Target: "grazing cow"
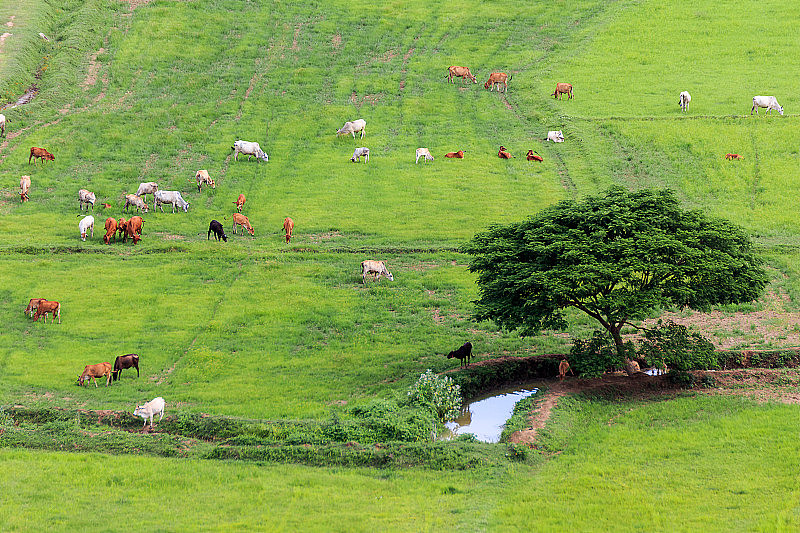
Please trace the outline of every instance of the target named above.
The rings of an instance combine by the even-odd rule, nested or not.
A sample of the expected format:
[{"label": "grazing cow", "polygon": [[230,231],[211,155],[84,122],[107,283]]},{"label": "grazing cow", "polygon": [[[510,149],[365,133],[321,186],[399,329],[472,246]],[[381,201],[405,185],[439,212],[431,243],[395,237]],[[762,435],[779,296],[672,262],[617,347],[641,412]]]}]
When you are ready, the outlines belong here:
[{"label": "grazing cow", "polygon": [[94,380],[95,387],[97,387],[97,378],[106,377],[106,385],[109,385],[111,378],[111,363],[107,362],[103,362],[95,365],[86,365],[82,374],[78,376],[78,385],[82,386],[86,382],[90,380]]},{"label": "grazing cow", "polygon": [[543,160],[542,156],[538,155],[538,153],[534,153],[533,149],[529,150],[526,156],[527,160],[530,161],[537,161],[542,162]]},{"label": "grazing cow", "polygon": [[509,152],[507,152],[504,146],[500,146],[499,152],[498,153],[498,157],[504,159],[509,159],[513,157]]},{"label": "grazing cow", "polygon": [[25,310],[25,314],[30,316],[28,317],[33,317],[33,316],[39,305],[43,301],[47,300],[43,298],[31,298],[29,303]]},{"label": "grazing cow", "polygon": [[210,185],[215,190],[215,182],[209,175],[207,170],[202,169],[197,171],[195,178],[198,188],[198,192],[201,192],[201,187],[203,183]]},{"label": "grazing cow", "polygon": [[684,112],[688,110],[688,106],[691,101],[691,97],[688,91],[682,91],[679,96],[679,105]]},{"label": "grazing cow", "polygon": [[215,234],[215,239],[220,241],[220,237],[224,242],[227,242],[227,236],[224,231],[222,224],[216,220],[212,220],[210,223],[207,238],[208,241],[212,232]]},{"label": "grazing cow", "polygon": [[5,129],[7,120],[4,114],[0,114],[0,135],[4,136],[5,134]]},{"label": "grazing cow", "polygon": [[351,134],[355,140],[355,133],[360,132],[360,139],[362,139],[365,134],[366,121],[362,119],[357,119],[357,120],[346,122],[336,133],[337,136]]},{"label": "grazing cow", "polygon": [[564,142],[564,136],[562,131],[561,130],[557,130],[555,131],[549,131],[545,140],[552,141],[557,143]]},{"label": "grazing cow", "polygon": [[[237,162],[239,153],[248,155],[248,162],[252,156],[256,157],[257,163],[260,159],[268,163],[268,156],[261,149],[259,143],[255,142],[251,142],[240,140],[236,140],[232,148],[235,151],[234,158]],[[198,182],[198,188],[200,185]]]},{"label": "grazing cow", "polygon": [[89,204],[93,210],[96,199],[95,194],[85,189],[80,189],[78,194],[79,202],[79,209],[82,211],[83,204],[87,204],[87,213],[89,209]]},{"label": "grazing cow", "polygon": [[430,152],[427,148],[416,148],[416,164],[422,156],[423,161],[433,161],[434,159]]},{"label": "grazing cow", "polygon": [[165,402],[162,397],[158,397],[142,405],[138,405],[133,413],[136,416],[141,416],[144,420],[143,430],[146,425],[149,417],[150,422],[150,427],[153,428],[153,418],[155,414],[160,414],[159,421],[163,418],[165,406]]},{"label": "grazing cow", "polygon": [[241,213],[244,203],[245,205],[246,199],[244,194],[240,194],[235,202],[237,208],[237,212]]},{"label": "grazing cow", "polygon": [[46,150],[47,149],[36,147],[31,147],[30,150],[29,161],[29,165],[32,158],[39,158],[42,162],[47,161],[54,161],[55,157]]},{"label": "grazing cow", "polygon": [[139,358],[138,354],[132,353],[116,357],[113,368],[112,375],[112,380],[115,381],[121,379],[121,373],[123,369],[136,367],[137,372],[137,379],[139,376]]},{"label": "grazing cow", "polygon": [[350,159],[351,162],[359,162],[361,157],[364,156],[364,162],[367,163],[369,159],[369,149],[365,147],[360,147],[355,149],[353,155]]},{"label": "grazing cow", "polygon": [[237,213],[233,213],[233,233],[236,234],[236,229],[238,225],[242,227],[242,234],[243,236],[245,227],[251,235],[254,236],[254,230],[250,223],[248,218],[244,215]]},{"label": "grazing cow", "polygon": [[21,203],[29,200],[28,193],[30,189],[31,181],[30,176],[26,175],[23,175],[20,180],[20,191]]},{"label": "grazing cow", "polygon": [[285,232],[285,238],[287,245],[291,239],[294,226],[293,218],[286,217],[283,222],[283,228]]},{"label": "grazing cow", "polygon": [[371,273],[376,281],[382,276],[386,277],[389,281],[393,281],[393,275],[388,270],[384,261],[366,260],[362,262],[362,280],[365,285],[366,283],[366,275]]},{"label": "grazing cow", "polygon": [[105,224],[106,235],[102,238],[105,244],[110,244],[110,240],[113,236],[116,242],[116,234],[118,227],[116,219],[110,217],[106,219]]},{"label": "grazing cow", "polygon": [[563,94],[567,94],[569,99],[573,99],[573,88],[571,84],[567,83],[557,83],[555,91],[550,95],[556,98],[563,99]]},{"label": "grazing cow", "polygon": [[120,218],[117,223],[117,231],[123,239],[123,243],[126,235],[127,226],[127,222],[125,218]]},{"label": "grazing cow", "polygon": [[150,210],[147,205],[139,196],[131,194],[125,194],[125,204],[124,208],[127,213],[128,211],[128,207],[131,206],[135,207],[137,212],[146,213]]},{"label": "grazing cow", "polygon": [[446,159],[447,158],[454,158],[463,159],[464,157],[464,151],[462,150],[457,151],[459,152],[452,152],[445,154]]},{"label": "grazing cow", "polygon": [[737,154],[728,153],[725,155],[725,159],[728,160],[742,160],[743,158],[741,155]]},{"label": "grazing cow", "polygon": [[81,219],[79,223],[79,228],[82,242],[86,240],[87,229],[90,233],[90,236],[93,238],[94,217],[90,215]]},{"label": "grazing cow", "polygon": [[140,216],[134,216],[125,223],[125,229],[126,233],[124,239],[123,237],[123,242],[126,242],[127,237],[131,237],[134,245],[141,239],[141,234],[143,221]]},{"label": "grazing cow", "polygon": [[506,73],[498,72],[494,72],[490,74],[489,78],[484,85],[485,89],[490,89],[488,90],[493,91],[495,85],[499,86],[498,87],[498,91],[500,92],[500,84],[504,85],[503,92],[507,92],[507,82],[509,79]]},{"label": "grazing cow", "polygon": [[758,108],[767,108],[767,115],[772,110],[778,111],[780,115],[783,115],[783,108],[778,103],[774,96],[753,96],[753,105],[751,109],[751,116],[754,109],[758,116]]},{"label": "grazing cow", "polygon": [[179,191],[165,191],[161,190],[154,193],[154,211],[157,206],[163,214],[163,204],[172,204],[172,212],[175,213],[176,205],[179,209],[183,209],[185,213],[188,211],[189,203],[185,201]]},{"label": "grazing cow", "polygon": [[572,371],[568,362],[566,359],[562,359],[559,365],[558,372],[559,370],[559,379],[562,380],[564,379],[568,371],[574,376],[574,372]]},{"label": "grazing cow", "polygon": [[447,77],[449,82],[452,83],[454,77],[462,77],[462,83],[466,83],[466,80],[469,79],[474,83],[478,83],[476,78],[470,71],[468,67],[458,66],[448,66],[448,73]]},{"label": "grazing cow", "polygon": [[38,321],[40,316],[43,315],[45,324],[47,320],[47,314],[51,313],[51,323],[58,316],[58,323],[61,324],[60,313],[60,303],[55,301],[41,300],[38,304],[38,306],[34,315],[34,321]]},{"label": "grazing cow", "polygon": [[140,184],[135,195],[142,198],[144,200],[146,200],[146,194],[154,194],[158,189],[158,184],[154,182],[147,182],[145,183],[140,183]]},{"label": "grazing cow", "polygon": [[460,366],[468,367],[470,359],[472,356],[472,344],[468,341],[456,350],[449,352],[447,356],[448,359],[453,358],[458,358],[460,361]]}]

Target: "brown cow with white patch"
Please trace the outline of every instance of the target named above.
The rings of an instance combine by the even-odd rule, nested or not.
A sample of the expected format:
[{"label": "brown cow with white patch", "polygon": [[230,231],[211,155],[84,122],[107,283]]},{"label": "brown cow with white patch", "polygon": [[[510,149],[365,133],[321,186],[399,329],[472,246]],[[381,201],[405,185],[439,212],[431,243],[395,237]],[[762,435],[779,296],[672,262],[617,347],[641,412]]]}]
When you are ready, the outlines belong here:
[{"label": "brown cow with white patch", "polygon": [[116,241],[116,233],[118,228],[116,219],[110,217],[106,219],[105,224],[106,235],[102,238],[105,244],[110,244],[110,240],[113,236]]},{"label": "brown cow with white patch", "polygon": [[292,232],[294,227],[294,222],[290,217],[286,217],[283,222],[283,228],[285,232],[285,237],[287,245],[289,243],[292,236]]},{"label": "brown cow with white patch", "polygon": [[449,82],[452,83],[454,77],[462,77],[462,83],[466,83],[466,80],[469,79],[474,83],[478,83],[476,78],[470,71],[468,67],[458,66],[449,66],[448,69],[448,75],[447,77]]},{"label": "brown cow with white patch", "polygon": [[50,313],[51,315],[51,323],[57,315],[59,324],[61,323],[60,314],[60,302],[43,300],[39,302],[36,312],[34,316],[34,321],[38,321],[39,317],[44,314],[44,321],[46,324],[47,318],[47,314]]},{"label": "brown cow with white patch", "polygon": [[31,184],[31,180],[29,175],[23,175],[20,180],[20,191],[21,203],[29,200],[28,194]]},{"label": "brown cow with white patch", "polygon": [[39,303],[47,300],[43,298],[31,298],[28,305],[25,310],[25,314],[33,317],[34,313],[38,308]]},{"label": "brown cow with white patch", "polygon": [[235,202],[237,208],[237,212],[241,213],[244,203],[245,205],[246,199],[244,194],[240,194]]},{"label": "brown cow with white patch", "polygon": [[563,94],[568,94],[568,99],[573,99],[573,89],[571,84],[567,83],[557,83],[555,91],[550,95],[556,98],[563,99]]},{"label": "brown cow with white patch", "polygon": [[247,217],[239,213],[233,213],[233,233],[236,234],[237,225],[242,227],[242,234],[243,236],[245,227],[251,235],[254,236],[254,230],[249,221]]},{"label": "brown cow with white patch", "polygon": [[82,386],[86,381],[94,380],[95,387],[97,387],[97,378],[106,377],[106,385],[108,386],[111,380],[112,366],[110,362],[103,362],[95,365],[86,365],[82,374],[78,376],[78,385]]},{"label": "brown cow with white patch", "polygon": [[507,82],[509,79],[507,74],[502,72],[494,72],[490,74],[489,78],[484,85],[485,89],[493,90],[496,84],[498,87],[498,92],[500,92],[500,84],[504,85],[502,93],[507,91]]}]

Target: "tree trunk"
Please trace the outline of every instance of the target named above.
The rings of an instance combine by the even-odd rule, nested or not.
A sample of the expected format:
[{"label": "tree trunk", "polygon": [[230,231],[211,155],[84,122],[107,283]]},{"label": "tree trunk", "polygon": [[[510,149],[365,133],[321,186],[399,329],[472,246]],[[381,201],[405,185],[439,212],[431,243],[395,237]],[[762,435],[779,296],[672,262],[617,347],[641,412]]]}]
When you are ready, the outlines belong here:
[{"label": "tree trunk", "polygon": [[624,362],[624,368],[629,377],[634,377],[632,376],[641,370],[637,362],[632,360],[628,359],[621,334],[622,322],[618,325],[613,325],[609,324],[608,329],[612,337],[619,356]]}]

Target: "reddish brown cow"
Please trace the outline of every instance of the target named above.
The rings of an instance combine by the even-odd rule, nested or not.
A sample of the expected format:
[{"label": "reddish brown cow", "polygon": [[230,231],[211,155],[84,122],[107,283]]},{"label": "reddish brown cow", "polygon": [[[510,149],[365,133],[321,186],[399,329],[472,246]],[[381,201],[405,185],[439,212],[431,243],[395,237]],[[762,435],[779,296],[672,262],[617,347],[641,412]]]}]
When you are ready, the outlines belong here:
[{"label": "reddish brown cow", "polygon": [[95,387],[97,387],[97,378],[106,377],[106,385],[108,386],[111,380],[111,375],[112,367],[110,362],[104,362],[94,365],[86,365],[82,374],[78,378],[78,385],[83,385],[86,381],[94,380]]},{"label": "reddish brown cow", "polygon": [[445,154],[446,159],[447,158],[454,158],[463,159],[464,157],[464,151],[460,150],[457,152],[452,152]]},{"label": "reddish brown cow", "polygon": [[54,161],[54,156],[47,151],[46,149],[37,147],[31,147],[30,150],[29,161],[29,165],[32,158],[38,158],[43,161]]},{"label": "reddish brown cow", "polygon": [[559,375],[560,381],[564,379],[568,371],[574,375],[567,360],[565,359],[564,359],[560,362],[559,367]]},{"label": "reddish brown cow", "polygon": [[136,244],[141,238],[141,234],[143,221],[140,216],[134,216],[125,224],[126,232],[125,236],[122,241],[126,243],[127,237],[131,237],[133,240],[133,244]]},{"label": "reddish brown cow", "polygon": [[505,159],[509,159],[513,157],[509,152],[507,152],[504,146],[500,146],[499,152],[498,153],[498,157],[501,158]]},{"label": "reddish brown cow", "polygon": [[248,218],[244,215],[237,213],[233,213],[233,233],[236,234],[237,225],[242,227],[242,234],[244,234],[244,228],[246,228],[251,235],[254,236],[254,230],[250,223]]},{"label": "reddish brown cow", "polygon": [[573,99],[573,89],[571,84],[567,83],[557,83],[555,91],[550,95],[556,98],[563,99],[563,94],[568,94],[568,99]]},{"label": "reddish brown cow", "polygon": [[125,218],[120,218],[118,222],[117,223],[117,231],[119,234],[119,236],[123,238],[123,242],[125,242],[126,232],[127,226],[127,222]]},{"label": "reddish brown cow", "polygon": [[240,194],[237,199],[237,201],[233,202],[236,204],[237,208],[237,212],[241,213],[244,204],[246,200],[245,196],[244,194]]},{"label": "reddish brown cow", "polygon": [[286,217],[283,222],[283,228],[285,232],[285,237],[287,245],[291,240],[294,224],[293,220],[290,217]]},{"label": "reddish brown cow", "polygon": [[741,155],[737,154],[727,153],[725,157],[726,160],[742,160],[743,158]]},{"label": "reddish brown cow", "polygon": [[47,300],[43,298],[31,298],[29,303],[25,310],[25,314],[30,315],[28,316],[33,317],[34,313],[37,309],[40,302]]},{"label": "reddish brown cow", "polygon": [[462,82],[465,83],[467,79],[470,79],[473,83],[477,83],[476,77],[472,75],[468,67],[458,66],[449,66],[448,69],[448,79],[451,84],[454,77],[462,77]]},{"label": "reddish brown cow", "polygon": [[543,158],[539,155],[538,154],[534,154],[534,150],[529,150],[526,157],[528,161],[537,161],[542,162]]},{"label": "reddish brown cow", "polygon": [[106,235],[102,238],[106,244],[110,244],[110,240],[113,236],[117,240],[115,236],[117,231],[117,223],[116,219],[110,217],[106,219],[105,224]]},{"label": "reddish brown cow", "polygon": [[45,316],[44,321],[46,323],[48,313],[52,314],[51,315],[51,323],[57,315],[59,324],[61,323],[60,314],[60,303],[55,301],[49,301],[43,300],[39,302],[36,312],[34,316],[34,321],[38,321],[39,317],[43,314]]},{"label": "reddish brown cow", "polygon": [[489,78],[484,85],[485,89],[493,90],[495,85],[498,85],[498,91],[500,91],[500,84],[504,85],[503,86],[503,92],[507,92],[507,85],[508,77],[506,73],[500,72],[494,72],[490,74]]},{"label": "reddish brown cow", "polygon": [[105,209],[111,208],[112,207],[111,204],[107,203],[102,203],[101,206]]}]

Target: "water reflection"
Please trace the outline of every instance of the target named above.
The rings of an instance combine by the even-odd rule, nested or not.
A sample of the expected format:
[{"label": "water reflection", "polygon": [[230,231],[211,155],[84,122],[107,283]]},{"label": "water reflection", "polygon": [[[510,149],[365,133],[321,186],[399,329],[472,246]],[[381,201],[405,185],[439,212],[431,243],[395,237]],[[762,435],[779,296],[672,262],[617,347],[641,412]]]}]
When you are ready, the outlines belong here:
[{"label": "water reflection", "polygon": [[447,429],[438,437],[442,440],[449,440],[463,434],[471,433],[480,441],[494,443],[498,442],[504,425],[510,417],[517,402],[537,392],[538,388],[523,385],[512,388],[496,391],[487,395],[474,399],[463,407],[460,416],[455,420],[446,424]]}]

